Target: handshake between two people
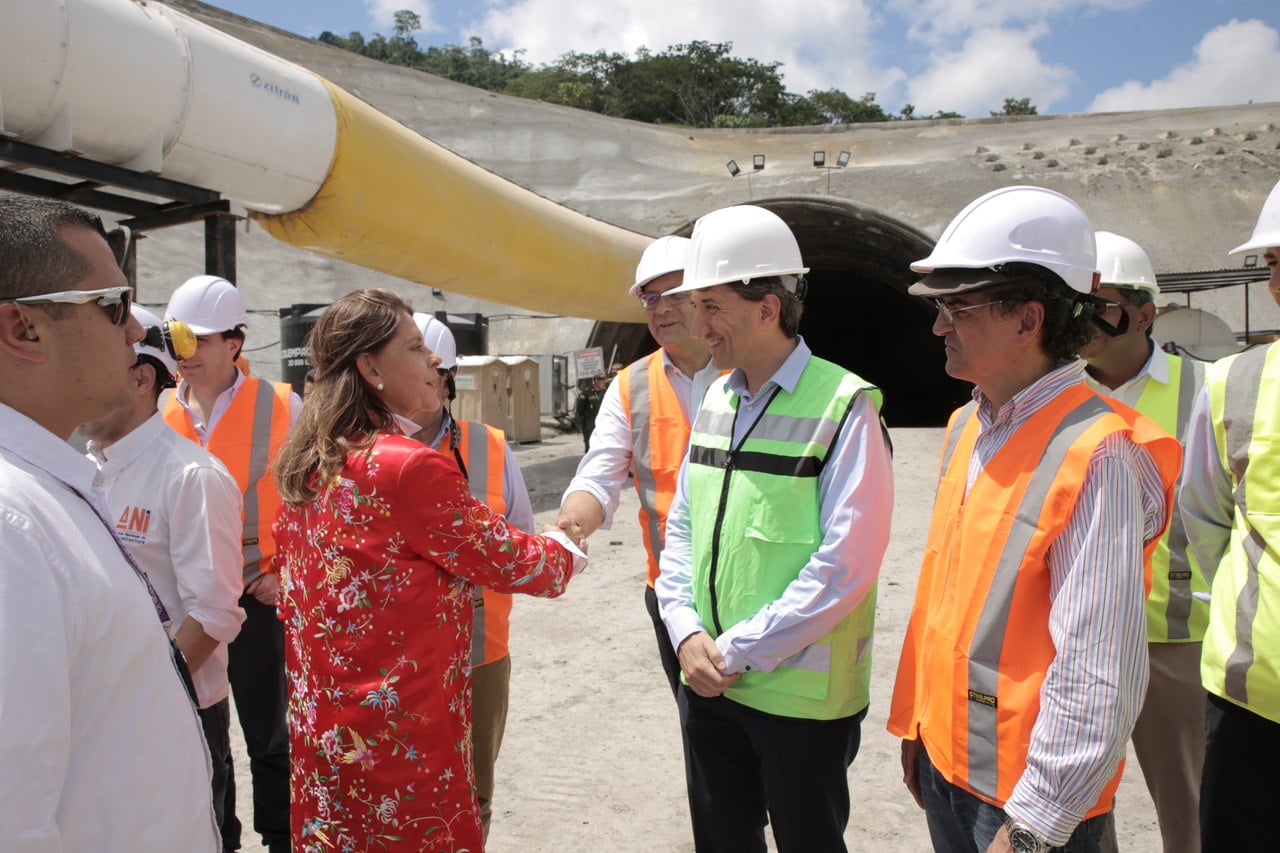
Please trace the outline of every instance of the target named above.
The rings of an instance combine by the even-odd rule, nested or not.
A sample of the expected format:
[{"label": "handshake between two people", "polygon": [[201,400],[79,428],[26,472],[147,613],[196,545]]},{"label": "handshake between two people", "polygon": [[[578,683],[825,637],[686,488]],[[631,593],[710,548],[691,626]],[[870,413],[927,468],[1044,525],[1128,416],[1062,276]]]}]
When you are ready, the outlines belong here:
[{"label": "handshake between two people", "polygon": [[587,538],[588,534],[581,523],[563,514],[557,518],[554,524],[544,524],[541,532],[546,533],[556,531],[560,531],[572,541],[585,555],[588,549]]}]

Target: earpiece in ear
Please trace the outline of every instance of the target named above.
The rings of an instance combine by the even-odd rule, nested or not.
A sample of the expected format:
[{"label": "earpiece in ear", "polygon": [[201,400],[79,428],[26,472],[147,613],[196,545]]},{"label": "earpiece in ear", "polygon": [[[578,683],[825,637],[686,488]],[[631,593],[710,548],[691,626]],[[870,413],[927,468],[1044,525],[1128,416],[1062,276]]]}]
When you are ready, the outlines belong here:
[{"label": "earpiece in ear", "polygon": [[25,338],[30,341],[34,341],[38,339],[37,333],[34,329],[29,326],[25,326]]}]

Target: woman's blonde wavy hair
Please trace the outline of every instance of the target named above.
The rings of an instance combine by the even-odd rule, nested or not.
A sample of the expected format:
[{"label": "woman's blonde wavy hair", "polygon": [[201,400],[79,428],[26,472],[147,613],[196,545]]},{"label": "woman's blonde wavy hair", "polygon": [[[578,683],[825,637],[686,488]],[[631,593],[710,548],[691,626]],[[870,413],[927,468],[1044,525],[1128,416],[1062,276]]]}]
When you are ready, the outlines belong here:
[{"label": "woman's blonde wavy hair", "polygon": [[315,380],[305,400],[302,415],[281,450],[274,466],[277,488],[283,502],[299,506],[313,499],[321,488],[337,478],[350,453],[370,448],[377,431],[393,424],[392,414],[361,378],[356,361],[362,353],[380,351],[395,334],[401,322],[412,322],[411,308],[397,295],[387,289],[369,288],[347,294],[324,311],[306,338]]}]

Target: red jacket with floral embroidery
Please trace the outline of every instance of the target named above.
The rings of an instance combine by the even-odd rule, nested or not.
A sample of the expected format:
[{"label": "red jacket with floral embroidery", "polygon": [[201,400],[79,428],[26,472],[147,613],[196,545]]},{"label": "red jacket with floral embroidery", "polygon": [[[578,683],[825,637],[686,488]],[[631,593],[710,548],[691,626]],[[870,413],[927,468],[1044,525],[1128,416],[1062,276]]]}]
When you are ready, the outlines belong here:
[{"label": "red jacket with floral embroidery", "polygon": [[475,499],[451,459],[401,435],[379,434],[371,450],[351,454],[340,476],[303,507],[283,505],[274,525],[281,579],[281,619],[285,622],[290,730],[293,846],[295,851],[380,850],[482,851],[483,845],[473,780],[470,739],[470,665],[473,582],[495,590],[553,597],[562,593],[572,571],[572,555],[554,541],[517,531]]}]

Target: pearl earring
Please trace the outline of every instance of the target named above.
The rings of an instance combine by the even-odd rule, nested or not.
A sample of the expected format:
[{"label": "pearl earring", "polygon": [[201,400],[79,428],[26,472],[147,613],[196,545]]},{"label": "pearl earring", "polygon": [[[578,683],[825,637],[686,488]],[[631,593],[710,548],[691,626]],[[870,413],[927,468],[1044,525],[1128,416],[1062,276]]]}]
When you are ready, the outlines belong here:
[{"label": "pearl earring", "polygon": [[376,390],[380,391],[384,390],[384,383],[380,382],[375,386]]}]

